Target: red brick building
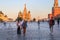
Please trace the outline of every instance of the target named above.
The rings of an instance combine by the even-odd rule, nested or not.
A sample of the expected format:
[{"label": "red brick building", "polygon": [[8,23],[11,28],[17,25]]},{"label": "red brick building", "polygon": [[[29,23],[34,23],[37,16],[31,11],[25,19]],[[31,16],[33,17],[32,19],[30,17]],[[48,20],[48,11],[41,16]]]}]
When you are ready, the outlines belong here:
[{"label": "red brick building", "polygon": [[[58,0],[54,0],[54,7],[52,7],[52,13],[51,13],[54,18],[56,18],[60,17],[60,7],[58,5]],[[49,17],[50,16],[51,18],[51,15],[48,14],[48,19]]]}]

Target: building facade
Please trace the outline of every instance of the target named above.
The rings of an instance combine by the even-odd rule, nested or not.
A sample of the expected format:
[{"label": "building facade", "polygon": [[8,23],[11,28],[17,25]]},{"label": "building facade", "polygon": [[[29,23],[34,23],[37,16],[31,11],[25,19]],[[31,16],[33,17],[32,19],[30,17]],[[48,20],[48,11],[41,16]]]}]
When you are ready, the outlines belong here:
[{"label": "building facade", "polygon": [[0,13],[0,21],[13,21],[13,19],[9,18],[7,17],[9,16],[5,15],[1,10]]},{"label": "building facade", "polygon": [[[53,16],[54,18],[57,18],[57,17],[59,18],[60,17],[60,7],[58,6],[58,0],[54,0],[54,6],[52,7],[52,12],[51,12],[51,15],[48,15],[48,17],[50,16],[50,19]],[[51,15],[53,15],[51,16]]]}]

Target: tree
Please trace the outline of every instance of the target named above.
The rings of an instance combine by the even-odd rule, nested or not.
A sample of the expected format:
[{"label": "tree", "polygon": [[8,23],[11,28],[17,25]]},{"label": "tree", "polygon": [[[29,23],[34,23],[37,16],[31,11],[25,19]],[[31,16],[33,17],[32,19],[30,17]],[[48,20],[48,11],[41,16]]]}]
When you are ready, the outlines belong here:
[{"label": "tree", "polygon": [[22,21],[22,18],[21,17],[17,17],[16,21]]}]

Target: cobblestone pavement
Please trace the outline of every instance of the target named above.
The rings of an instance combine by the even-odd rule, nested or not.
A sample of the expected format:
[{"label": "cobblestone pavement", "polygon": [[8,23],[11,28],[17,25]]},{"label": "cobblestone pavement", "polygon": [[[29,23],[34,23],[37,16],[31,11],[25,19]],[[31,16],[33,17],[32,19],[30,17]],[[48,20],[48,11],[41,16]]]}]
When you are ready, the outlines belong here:
[{"label": "cobblestone pavement", "polygon": [[[17,31],[16,28],[17,28],[16,23],[10,23],[11,24],[7,23],[7,25],[5,26],[2,23],[0,23],[0,40],[60,40],[60,27],[59,28],[57,24],[54,25],[54,29],[52,34],[50,33],[49,26],[47,22],[42,22],[40,23],[40,26],[38,26],[38,24],[36,22],[35,23],[34,22],[33,23],[28,23],[28,26],[26,31],[26,35],[24,36],[21,32],[21,35],[17,35],[16,31]],[[59,25],[60,26],[60,25]],[[22,31],[23,31],[23,30]]]}]

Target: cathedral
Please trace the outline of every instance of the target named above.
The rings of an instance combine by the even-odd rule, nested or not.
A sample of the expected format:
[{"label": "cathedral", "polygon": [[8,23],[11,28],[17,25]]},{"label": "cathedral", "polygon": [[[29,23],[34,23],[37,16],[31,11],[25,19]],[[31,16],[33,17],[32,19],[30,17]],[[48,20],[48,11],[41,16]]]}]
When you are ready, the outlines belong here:
[{"label": "cathedral", "polygon": [[60,18],[60,7],[58,5],[58,0],[54,0],[54,7],[52,7],[52,11],[49,15],[48,13],[48,18],[54,17],[55,18]]},{"label": "cathedral", "polygon": [[24,9],[22,13],[21,10],[18,14],[18,17],[24,18],[22,19],[24,20],[30,21],[31,20],[31,16],[30,11],[27,12],[26,4],[24,4]]}]

